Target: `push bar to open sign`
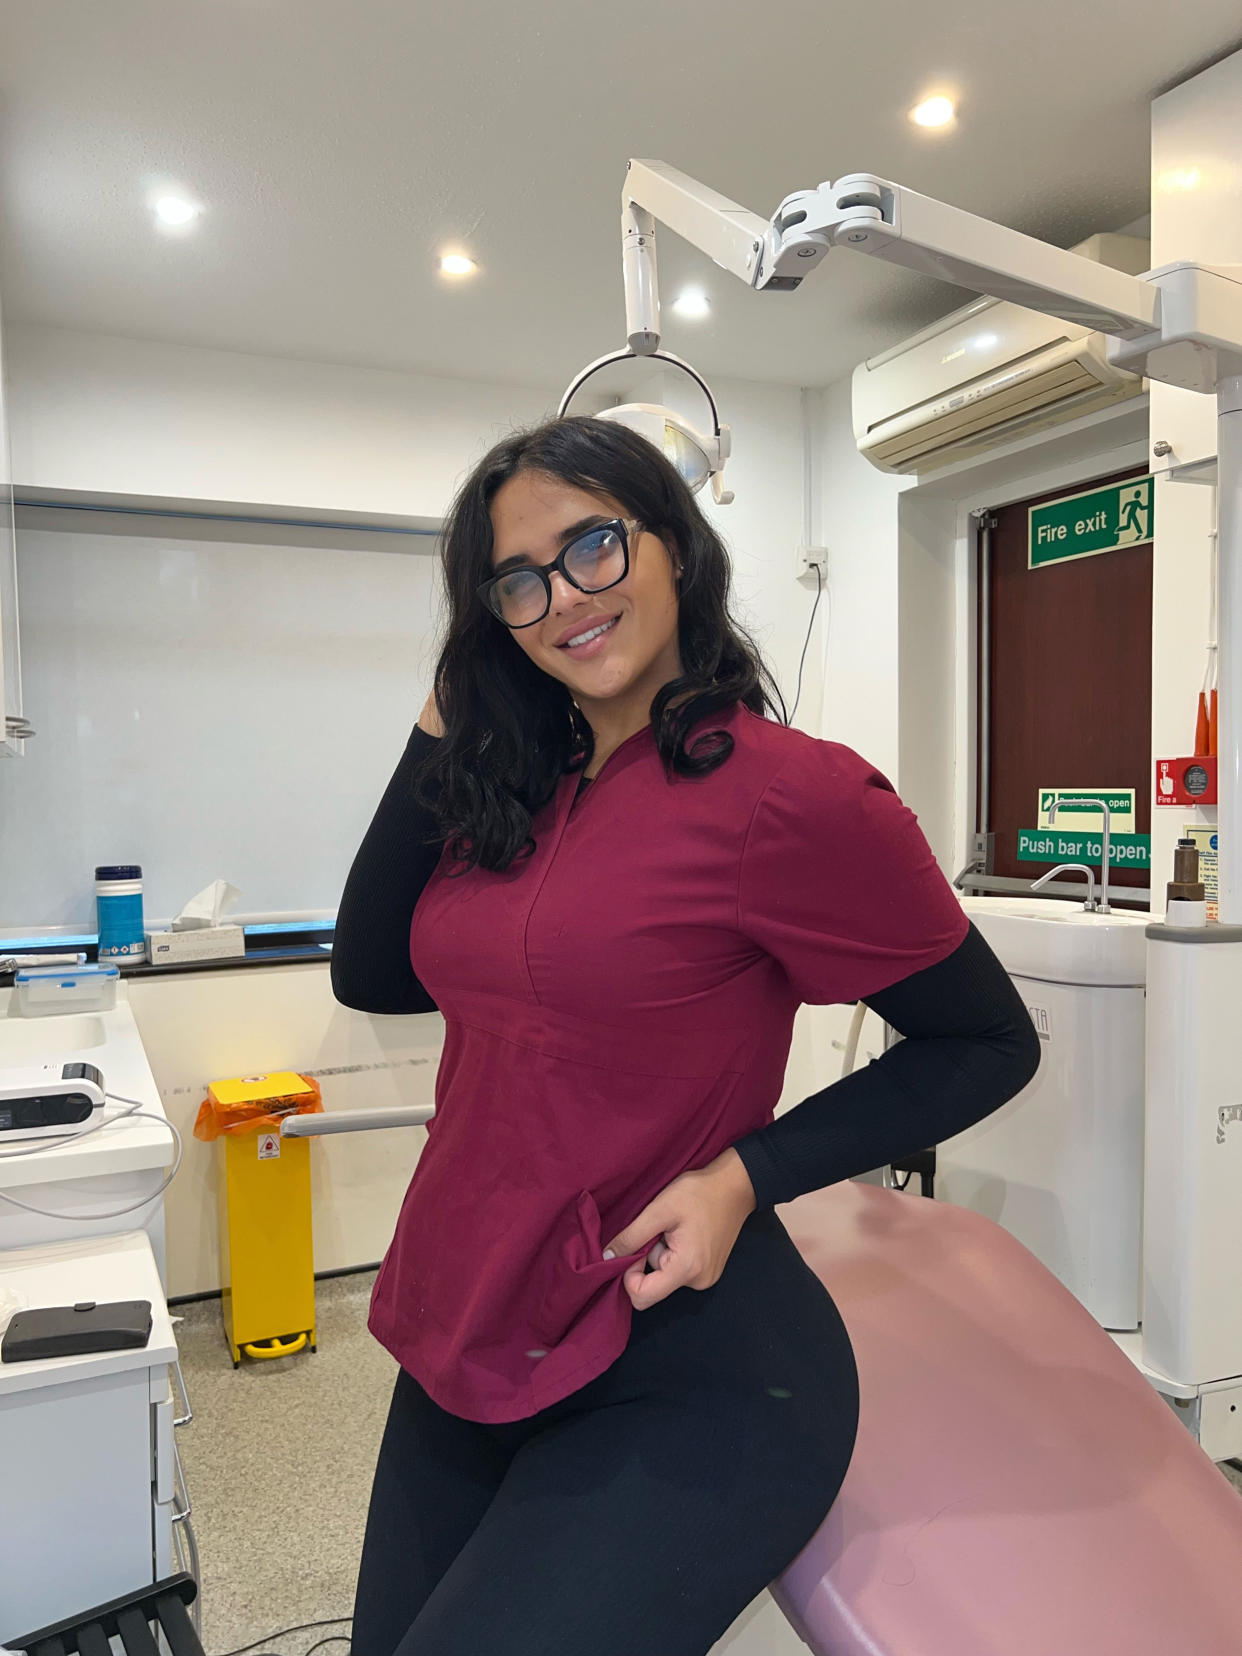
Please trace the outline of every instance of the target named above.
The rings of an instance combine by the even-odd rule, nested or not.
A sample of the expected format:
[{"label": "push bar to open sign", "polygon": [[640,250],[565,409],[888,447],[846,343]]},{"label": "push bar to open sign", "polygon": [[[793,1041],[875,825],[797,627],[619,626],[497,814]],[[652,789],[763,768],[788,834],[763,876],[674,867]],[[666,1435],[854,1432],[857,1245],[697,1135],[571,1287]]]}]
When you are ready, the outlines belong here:
[{"label": "push bar to open sign", "polygon": [[[1019,861],[1054,863],[1072,861],[1099,862],[1103,853],[1103,840],[1100,834],[1077,834],[1035,829],[1019,831],[1017,855]],[[1150,868],[1150,835],[1118,834],[1110,837],[1109,856],[1110,867]]]}]

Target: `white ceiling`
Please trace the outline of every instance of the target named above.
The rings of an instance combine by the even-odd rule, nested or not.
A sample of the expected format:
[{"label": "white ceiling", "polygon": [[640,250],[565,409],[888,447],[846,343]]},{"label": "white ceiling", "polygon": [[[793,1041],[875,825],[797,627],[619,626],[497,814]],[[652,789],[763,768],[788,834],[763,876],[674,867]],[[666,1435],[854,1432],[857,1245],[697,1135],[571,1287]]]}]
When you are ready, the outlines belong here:
[{"label": "white ceiling", "polygon": [[[829,6],[821,0],[525,0],[0,0],[0,288],[7,318],[231,349],[482,379],[561,385],[590,358],[625,343],[619,252],[619,190],[629,156],[664,158],[767,217],[788,192],[859,169],[875,172],[1063,244],[1130,222],[1148,210],[1149,100],[1240,42],[1238,0],[1203,0],[1170,10],[1166,0],[963,0],[949,8],[908,0]],[[710,373],[821,384],[964,299],[958,291],[839,252],[794,295],[755,295],[665,231],[659,246],[667,345]],[[156,233],[145,199],[157,184],[191,193],[207,209],[190,235]],[[928,136],[904,118],[910,104],[940,86],[957,91],[961,118],[952,132]],[[450,286],[434,269],[439,248],[461,241],[483,267],[470,284]],[[716,308],[708,324],[679,321],[667,304],[689,279],[708,288]]]}]

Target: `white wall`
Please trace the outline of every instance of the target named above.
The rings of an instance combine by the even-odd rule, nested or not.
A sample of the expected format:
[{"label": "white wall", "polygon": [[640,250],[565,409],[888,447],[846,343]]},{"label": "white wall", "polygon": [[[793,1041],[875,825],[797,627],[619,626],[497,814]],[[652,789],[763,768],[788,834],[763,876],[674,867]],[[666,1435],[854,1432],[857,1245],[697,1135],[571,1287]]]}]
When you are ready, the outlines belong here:
[{"label": "white wall", "polygon": [[326,514],[349,520],[389,516],[435,523],[468,464],[509,427],[555,412],[555,389],[475,383],[187,347],[26,325],[6,330],[15,484],[24,493],[199,502],[222,507],[256,503],[269,515]]},{"label": "white wall", "polygon": [[[725,483],[737,496],[731,504],[717,507],[708,486],[697,497],[704,512],[726,542],[734,571],[733,610],[763,653],[780,686],[794,725],[818,736],[820,729],[827,605],[823,598],[815,611],[815,582],[796,578],[795,551],[804,541],[804,436],[801,392],[790,387],[714,378],[711,383],[722,421],[732,429],[733,455],[725,465]],[[624,394],[624,401],[658,402],[684,416],[696,429],[707,430],[710,416],[702,392],[682,373],[667,369],[650,374]],[[806,655],[796,713],[799,661],[805,644]]]},{"label": "white wall", "polygon": [[879,471],[858,454],[853,436],[849,378],[845,378],[812,397],[815,450],[815,520],[817,540],[826,548],[830,615],[825,666],[822,736],[852,747],[873,763],[900,789],[898,702],[899,617],[898,612],[898,500],[908,481]]},{"label": "white wall", "polygon": [[924,834],[949,878],[963,865],[954,808],[958,799],[956,735],[957,686],[956,663],[958,652],[972,653],[970,630],[959,628],[956,600],[959,577],[955,503],[930,496],[913,487],[899,495],[898,572],[898,785],[902,798],[917,815]]},{"label": "white wall", "polygon": [[951,876],[960,864],[955,808],[958,756],[955,725],[958,709],[955,664],[958,648],[970,648],[969,633],[959,638],[956,608],[959,574],[954,499],[926,493],[915,477],[883,473],[858,454],[852,427],[850,378],[844,378],[812,396],[816,535],[826,548],[831,615],[825,665],[823,735],[853,747],[883,771],[915,813],[944,870]]}]

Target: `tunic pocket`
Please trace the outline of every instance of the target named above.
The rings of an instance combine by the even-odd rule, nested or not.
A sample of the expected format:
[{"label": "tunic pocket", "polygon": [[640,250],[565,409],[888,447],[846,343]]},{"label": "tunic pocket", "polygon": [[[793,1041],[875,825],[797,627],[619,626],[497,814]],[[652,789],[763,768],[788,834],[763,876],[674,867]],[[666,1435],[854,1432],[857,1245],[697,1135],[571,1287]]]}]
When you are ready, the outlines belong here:
[{"label": "tunic pocket", "polygon": [[648,1254],[656,1236],[635,1252],[609,1260],[603,1259],[602,1221],[594,1196],[584,1189],[563,1213],[563,1221],[550,1241],[542,1291],[534,1324],[538,1337],[549,1349],[559,1343],[596,1303],[605,1298],[628,1269]]}]

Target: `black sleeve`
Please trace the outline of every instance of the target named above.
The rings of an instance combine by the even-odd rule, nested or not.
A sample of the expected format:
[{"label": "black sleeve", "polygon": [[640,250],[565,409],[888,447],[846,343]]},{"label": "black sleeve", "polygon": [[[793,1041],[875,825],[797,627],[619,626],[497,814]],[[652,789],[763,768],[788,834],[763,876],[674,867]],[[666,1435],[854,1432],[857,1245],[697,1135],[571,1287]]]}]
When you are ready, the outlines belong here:
[{"label": "black sleeve", "polygon": [[1041,1047],[1030,1017],[1008,974],[973,924],[963,942],[947,959],[865,999],[867,1005],[904,1037],[877,1060],[815,1094],[736,1144],[762,1209],[887,1164],[951,1138],[998,1109],[1029,1082],[1039,1066]]},{"label": "black sleeve", "polygon": [[415,905],[439,861],[441,846],[424,842],[437,827],[434,813],[417,802],[412,793],[413,778],[439,740],[416,725],[354,860],[340,901],[331,956],[331,983],[336,1000],[349,1007],[371,1013],[405,1014],[438,1010],[412,970],[409,948],[410,928]]}]

